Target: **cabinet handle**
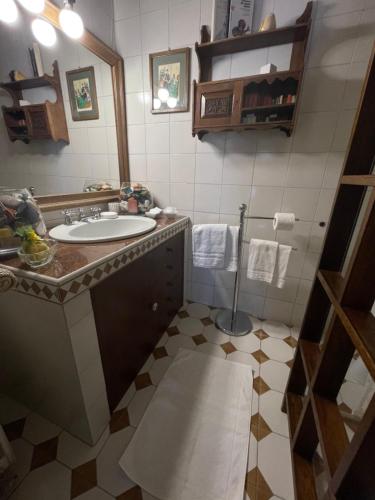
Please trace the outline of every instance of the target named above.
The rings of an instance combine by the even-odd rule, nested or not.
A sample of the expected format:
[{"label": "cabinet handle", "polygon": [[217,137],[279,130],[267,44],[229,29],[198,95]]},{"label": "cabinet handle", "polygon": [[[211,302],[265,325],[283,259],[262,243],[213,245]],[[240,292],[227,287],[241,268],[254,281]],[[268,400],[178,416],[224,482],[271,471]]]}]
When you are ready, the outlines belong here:
[{"label": "cabinet handle", "polygon": [[152,311],[155,312],[158,310],[159,305],[156,301],[155,303],[153,303],[152,307]]}]

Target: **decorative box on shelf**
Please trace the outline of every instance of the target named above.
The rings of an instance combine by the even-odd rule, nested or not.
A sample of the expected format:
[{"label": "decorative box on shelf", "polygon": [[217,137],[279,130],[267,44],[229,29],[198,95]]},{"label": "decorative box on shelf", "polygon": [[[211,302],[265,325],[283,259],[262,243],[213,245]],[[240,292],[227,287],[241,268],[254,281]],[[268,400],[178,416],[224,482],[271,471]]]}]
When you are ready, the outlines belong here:
[{"label": "decorative box on shelf", "polygon": [[[199,82],[193,81],[194,104],[193,113],[193,136],[198,135],[199,140],[207,133],[235,130],[239,131],[253,129],[280,129],[290,136],[294,127],[298,98],[304,67],[304,57],[311,24],[312,2],[308,2],[304,12],[294,25],[212,42],[205,42],[205,30],[202,30],[202,44],[196,43],[195,48],[199,63]],[[219,81],[212,81],[212,71],[213,57],[278,45],[289,44],[293,44],[289,70],[273,72]]]}]

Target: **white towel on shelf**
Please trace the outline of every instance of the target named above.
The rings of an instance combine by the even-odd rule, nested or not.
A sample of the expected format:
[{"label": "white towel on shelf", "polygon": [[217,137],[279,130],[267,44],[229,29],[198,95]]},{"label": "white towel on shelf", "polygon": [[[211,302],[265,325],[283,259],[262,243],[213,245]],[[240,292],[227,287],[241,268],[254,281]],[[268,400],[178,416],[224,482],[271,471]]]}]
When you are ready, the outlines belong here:
[{"label": "white towel on shelf", "polygon": [[238,246],[239,226],[228,226],[226,249],[225,260],[225,270],[232,272],[236,272],[238,265]]},{"label": "white towel on shelf", "polygon": [[201,267],[215,269],[223,269],[225,265],[225,258],[227,241],[228,225],[226,224],[205,224],[201,225],[194,225],[192,232],[193,260],[194,267]]},{"label": "white towel on shelf", "polygon": [[261,240],[257,239],[251,239],[249,247],[249,256],[247,274],[248,279],[263,281],[267,283],[272,283],[277,259],[278,247],[278,243],[274,241]]},{"label": "white towel on shelf", "polygon": [[283,288],[285,284],[285,278],[290,255],[292,248],[291,246],[283,245],[279,244],[278,246],[277,257],[275,266],[273,279],[271,284],[278,288]]}]

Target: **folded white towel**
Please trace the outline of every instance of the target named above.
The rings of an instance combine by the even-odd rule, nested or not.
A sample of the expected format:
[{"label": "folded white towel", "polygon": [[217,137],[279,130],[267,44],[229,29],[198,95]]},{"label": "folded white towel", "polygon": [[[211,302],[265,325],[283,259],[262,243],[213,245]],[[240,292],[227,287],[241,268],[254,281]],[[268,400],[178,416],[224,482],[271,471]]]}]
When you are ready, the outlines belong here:
[{"label": "folded white towel", "polygon": [[275,267],[277,258],[278,248],[278,243],[274,241],[270,241],[255,239],[251,239],[249,247],[249,256],[247,273],[247,277],[251,279],[272,283],[274,276]]},{"label": "folded white towel", "polygon": [[227,238],[225,260],[225,270],[232,272],[236,272],[238,265],[238,246],[239,226],[230,226],[228,229]]},{"label": "folded white towel", "polygon": [[272,285],[278,288],[282,288],[285,284],[285,278],[288,264],[292,247],[290,246],[280,244],[278,247],[277,257],[274,272],[274,276],[272,281]]},{"label": "folded white towel", "polygon": [[204,225],[194,225],[192,232],[193,260],[194,266],[199,267],[219,269],[223,269],[225,264],[225,258],[227,241],[228,225],[226,224],[206,224]]}]

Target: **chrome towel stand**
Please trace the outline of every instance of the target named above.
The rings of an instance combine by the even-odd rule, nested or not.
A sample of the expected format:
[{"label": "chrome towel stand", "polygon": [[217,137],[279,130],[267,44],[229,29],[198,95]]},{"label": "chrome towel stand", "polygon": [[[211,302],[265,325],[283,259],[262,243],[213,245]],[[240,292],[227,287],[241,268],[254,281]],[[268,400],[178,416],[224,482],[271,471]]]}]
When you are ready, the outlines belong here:
[{"label": "chrome towel stand", "polygon": [[[245,219],[273,220],[273,217],[268,217],[246,216],[247,204],[241,204],[239,208],[240,212],[240,219],[238,239],[238,247],[237,270],[235,276],[234,293],[232,309],[221,310],[217,315],[215,323],[217,327],[225,333],[232,336],[242,336],[252,332],[252,323],[247,314],[238,310],[238,301],[240,281],[240,277],[242,258],[242,251],[243,243],[250,243],[243,240],[244,224]],[[298,221],[301,219],[296,219],[294,220]],[[294,247],[293,250],[297,250]]]}]

